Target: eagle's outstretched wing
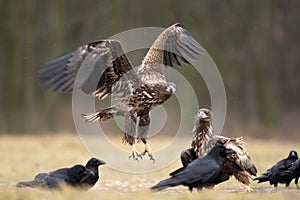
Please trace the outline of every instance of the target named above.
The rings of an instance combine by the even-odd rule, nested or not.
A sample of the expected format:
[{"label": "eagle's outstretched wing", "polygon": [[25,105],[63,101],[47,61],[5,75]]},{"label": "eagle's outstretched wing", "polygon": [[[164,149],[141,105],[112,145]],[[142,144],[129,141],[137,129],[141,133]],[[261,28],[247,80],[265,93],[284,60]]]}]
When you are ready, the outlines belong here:
[{"label": "eagle's outstretched wing", "polygon": [[[63,92],[69,92],[73,91],[73,87],[79,88],[86,93],[94,95],[100,99],[102,99],[110,95],[118,95],[118,93],[128,93],[133,84],[138,84],[139,80],[137,74],[136,74],[132,65],[125,54],[119,41],[115,40],[101,40],[84,45],[72,52],[59,57],[48,63],[45,68],[39,71],[39,79],[47,85],[51,90]],[[83,70],[79,70],[82,66]],[[122,77],[122,81],[118,82],[121,79]]]},{"label": "eagle's outstretched wing", "polygon": [[[180,61],[186,64],[190,64],[188,60],[196,60],[195,55],[205,55],[207,54],[203,47],[194,39],[188,31],[181,27],[179,23],[176,23],[168,28],[162,32],[154,42],[144,59],[140,69],[139,70],[139,74],[144,82],[151,81],[165,81],[165,78],[163,74],[163,67],[166,65],[171,67],[175,64],[181,66]],[[150,72],[156,71],[154,80],[153,73]]]}]

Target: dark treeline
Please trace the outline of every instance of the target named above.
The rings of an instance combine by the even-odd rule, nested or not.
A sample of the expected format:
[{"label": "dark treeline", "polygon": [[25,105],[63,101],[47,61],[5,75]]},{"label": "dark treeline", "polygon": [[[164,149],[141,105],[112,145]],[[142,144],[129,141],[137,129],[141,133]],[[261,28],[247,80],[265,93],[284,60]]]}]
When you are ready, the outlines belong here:
[{"label": "dark treeline", "polygon": [[[16,0],[2,0],[0,6],[0,94],[0,133],[42,132],[68,130],[72,130],[71,95],[52,93],[46,90],[37,80],[36,73],[48,61],[61,54],[71,50],[86,42],[106,38],[117,33],[133,28],[150,26],[155,27],[166,27],[176,22],[180,22],[207,50],[216,63],[222,75],[226,88],[228,104],[228,123],[234,121],[242,125],[251,124],[266,127],[278,127],[282,124],[297,129],[300,96],[300,58],[299,54],[300,40],[300,2],[293,0],[289,1],[279,0],[247,0],[243,1],[237,0],[229,1],[207,0],[194,1],[189,0],[143,1],[115,0],[88,0],[84,1],[76,0],[30,0],[26,1]],[[192,71],[186,70],[187,77],[197,85],[199,77],[193,76]],[[209,98],[203,98],[203,105],[209,105]],[[206,93],[200,90],[198,96]],[[206,89],[205,85],[200,87]]]}]

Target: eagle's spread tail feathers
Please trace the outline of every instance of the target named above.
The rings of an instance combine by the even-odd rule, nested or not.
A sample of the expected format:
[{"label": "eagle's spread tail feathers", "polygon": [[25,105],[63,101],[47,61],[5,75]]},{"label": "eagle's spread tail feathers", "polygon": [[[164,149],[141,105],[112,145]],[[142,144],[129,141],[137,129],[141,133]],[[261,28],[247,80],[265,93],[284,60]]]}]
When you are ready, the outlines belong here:
[{"label": "eagle's spread tail feathers", "polygon": [[117,114],[117,110],[113,107],[110,107],[93,113],[82,114],[82,116],[86,122],[90,122],[105,121],[113,117]]}]

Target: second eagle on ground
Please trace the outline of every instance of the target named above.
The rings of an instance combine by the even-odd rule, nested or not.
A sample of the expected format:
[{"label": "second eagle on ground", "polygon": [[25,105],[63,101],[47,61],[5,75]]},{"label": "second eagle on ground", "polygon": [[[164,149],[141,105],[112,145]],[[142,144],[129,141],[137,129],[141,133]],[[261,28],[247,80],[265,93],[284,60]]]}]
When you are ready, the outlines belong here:
[{"label": "second eagle on ground", "polygon": [[191,148],[184,150],[181,154],[181,159],[183,166],[187,166],[191,162],[196,159],[205,155],[217,144],[223,144],[227,149],[232,149],[237,153],[235,154],[228,155],[224,162],[222,169],[215,181],[211,186],[216,185],[229,179],[232,175],[240,182],[246,185],[246,190],[251,192],[249,177],[250,179],[252,175],[256,177],[257,170],[250,157],[246,149],[245,144],[242,137],[232,138],[216,135],[213,133],[212,122],[212,113],[209,109],[203,108],[197,112],[195,118],[193,132],[193,139],[191,144]]}]

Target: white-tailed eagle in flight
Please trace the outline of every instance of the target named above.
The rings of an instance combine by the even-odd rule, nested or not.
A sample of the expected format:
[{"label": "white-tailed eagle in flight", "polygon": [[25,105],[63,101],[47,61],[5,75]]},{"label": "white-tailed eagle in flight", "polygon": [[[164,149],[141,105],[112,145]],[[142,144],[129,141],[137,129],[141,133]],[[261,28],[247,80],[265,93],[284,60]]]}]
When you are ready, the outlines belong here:
[{"label": "white-tailed eagle in flight", "polygon": [[[52,91],[68,92],[72,92],[74,88],[79,88],[85,93],[93,95],[101,100],[109,96],[120,99],[120,101],[111,107],[92,113],[84,114],[83,117],[87,122],[105,121],[116,116],[121,116],[125,117],[123,143],[127,143],[132,146],[132,151],[129,158],[137,159],[147,153],[152,161],[154,159],[151,149],[147,141],[147,134],[149,129],[150,119],[149,113],[152,108],[163,103],[170,98],[175,91],[175,84],[167,81],[163,73],[164,67],[176,65],[181,66],[181,62],[189,65],[189,60],[195,60],[195,55],[206,55],[205,51],[197,41],[193,38],[189,32],[176,23],[162,32],[154,42],[139,67],[135,68],[131,63],[123,50],[120,42],[116,40],[101,40],[80,46],[77,50],[59,57],[49,62],[44,68],[39,71],[39,79],[47,85]],[[80,67],[87,67],[90,71],[84,79],[78,82],[75,81],[76,75]],[[139,154],[135,148],[135,141],[141,140],[145,145],[145,150]]]}]

